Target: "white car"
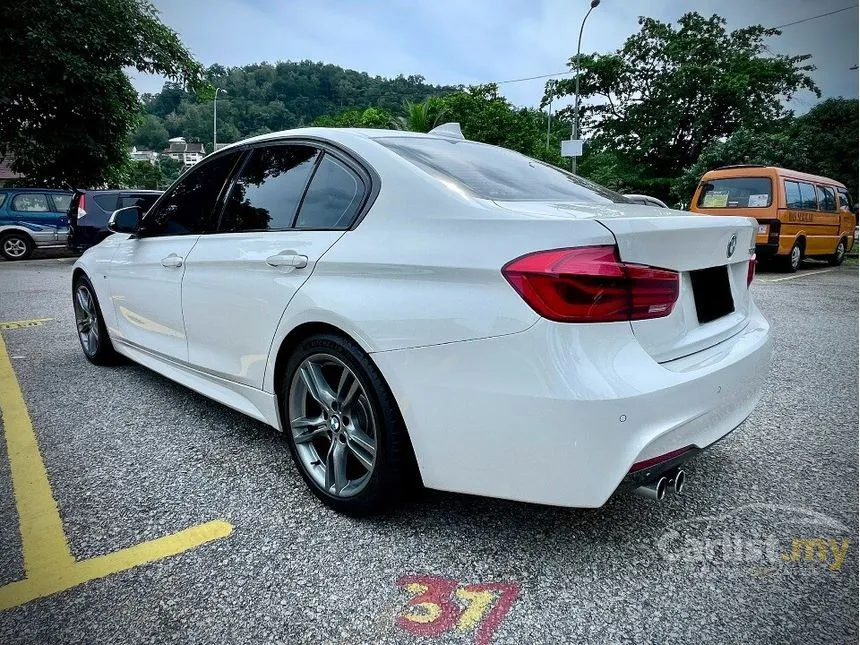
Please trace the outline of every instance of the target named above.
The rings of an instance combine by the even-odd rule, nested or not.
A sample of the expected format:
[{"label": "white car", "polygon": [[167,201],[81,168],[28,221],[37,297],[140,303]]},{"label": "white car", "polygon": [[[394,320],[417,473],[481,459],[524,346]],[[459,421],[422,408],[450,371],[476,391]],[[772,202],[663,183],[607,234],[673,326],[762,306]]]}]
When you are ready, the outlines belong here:
[{"label": "white car", "polygon": [[219,402],[284,432],[302,477],[321,500],[338,510],[359,514],[381,509],[419,483],[437,489],[563,506],[599,507],[621,486],[630,485],[655,498],[684,483],[679,464],[732,431],[748,417],[759,397],[770,359],[769,327],[748,293],[754,270],[755,220],[736,217],[702,217],[627,203],[624,197],[516,152],[464,140],[455,124],[447,124],[426,135],[399,131],[309,128],[264,135],[226,147],[190,169],[142,216],[136,207],[115,211],[109,227],[117,233],[85,253],[73,267],[73,300],[81,345],[88,360],[101,365],[121,354]]}]

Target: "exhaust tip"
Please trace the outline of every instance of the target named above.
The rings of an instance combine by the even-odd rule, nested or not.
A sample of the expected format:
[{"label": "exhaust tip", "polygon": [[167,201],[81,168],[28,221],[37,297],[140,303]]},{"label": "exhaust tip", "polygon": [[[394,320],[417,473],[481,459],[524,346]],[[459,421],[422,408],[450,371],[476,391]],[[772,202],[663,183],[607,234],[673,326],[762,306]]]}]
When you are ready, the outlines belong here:
[{"label": "exhaust tip", "polygon": [[680,495],[685,487],[686,479],[685,471],[679,469],[676,473],[674,477],[672,482],[674,493]]},{"label": "exhaust tip", "polygon": [[660,477],[659,479],[651,483],[643,485],[635,489],[635,492],[639,495],[651,499],[659,501],[664,499],[669,481],[666,477]]}]

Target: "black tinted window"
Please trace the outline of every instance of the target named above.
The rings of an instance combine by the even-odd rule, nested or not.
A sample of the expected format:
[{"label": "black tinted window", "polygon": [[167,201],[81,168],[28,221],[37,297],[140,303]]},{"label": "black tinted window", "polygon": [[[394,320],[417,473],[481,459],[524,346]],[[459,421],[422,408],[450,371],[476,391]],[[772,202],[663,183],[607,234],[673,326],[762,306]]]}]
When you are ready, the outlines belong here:
[{"label": "black tinted window", "polygon": [[737,177],[733,178],[712,179],[703,183],[697,206],[701,208],[761,208],[769,206],[771,202],[771,179],[764,177]]},{"label": "black tinted window", "polygon": [[143,195],[123,195],[120,199],[118,208],[122,208],[136,206],[140,207],[144,213],[152,206],[159,196],[158,194],[145,194]]},{"label": "black tinted window", "polygon": [[98,206],[103,210],[111,213],[119,208],[118,203],[118,193],[109,193],[105,194],[97,194],[93,196],[93,199]]},{"label": "black tinted window", "polygon": [[609,203],[613,202],[630,203],[626,198],[589,181],[511,150],[464,140],[415,137],[383,137],[375,140],[429,173],[446,180],[452,180],[483,199],[522,201],[555,201]]},{"label": "black tinted window", "polygon": [[817,210],[817,203],[815,189],[811,183],[799,182],[799,186],[801,195],[801,204],[800,208],[808,210]]},{"label": "black tinted window", "polygon": [[833,189],[829,187],[816,186],[817,196],[818,196],[819,208],[822,211],[835,212],[836,208],[835,193]]},{"label": "black tinted window", "polygon": [[364,184],[352,171],[329,155],[325,155],[313,177],[302,204],[296,224],[296,228],[307,229],[345,230],[351,225],[358,211],[364,192]]},{"label": "black tinted window", "polygon": [[242,170],[226,202],[220,226],[221,231],[282,230],[291,227],[295,214],[318,154],[316,148],[300,145],[278,145],[253,150]]},{"label": "black tinted window", "polygon": [[143,232],[148,235],[173,235],[196,234],[214,230],[215,207],[219,194],[237,159],[239,152],[231,152],[200,163],[189,170],[156,207],[147,214],[143,221]]}]

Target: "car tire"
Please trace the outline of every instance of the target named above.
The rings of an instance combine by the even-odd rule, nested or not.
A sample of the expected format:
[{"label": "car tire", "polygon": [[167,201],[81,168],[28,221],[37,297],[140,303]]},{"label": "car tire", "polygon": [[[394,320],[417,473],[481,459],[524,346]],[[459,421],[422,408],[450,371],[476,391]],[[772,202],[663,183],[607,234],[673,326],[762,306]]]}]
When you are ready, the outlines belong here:
[{"label": "car tire", "polygon": [[380,371],[360,347],[348,338],[333,334],[320,334],[303,339],[294,350],[284,369],[280,392],[283,428],[297,469],[312,492],[324,503],[338,512],[354,516],[363,516],[384,511],[404,499],[414,490],[417,479],[417,468],[411,444],[397,404]]},{"label": "car tire", "polygon": [[92,363],[99,366],[112,365],[118,362],[119,356],[114,349],[107,331],[94,288],[88,278],[81,276],[75,280],[73,287],[73,305],[78,336],[85,357]]},{"label": "car tire", "polygon": [[803,259],[803,245],[801,240],[796,240],[788,256],[783,260],[783,268],[786,272],[795,273],[799,268]]},{"label": "car tire", "polygon": [[34,244],[32,240],[26,233],[18,232],[11,232],[0,236],[0,253],[5,259],[10,261],[25,260],[30,257],[34,249]]},{"label": "car tire", "polygon": [[844,261],[847,250],[847,241],[845,238],[841,238],[835,250],[834,254],[829,257],[828,261],[831,266],[840,266]]}]

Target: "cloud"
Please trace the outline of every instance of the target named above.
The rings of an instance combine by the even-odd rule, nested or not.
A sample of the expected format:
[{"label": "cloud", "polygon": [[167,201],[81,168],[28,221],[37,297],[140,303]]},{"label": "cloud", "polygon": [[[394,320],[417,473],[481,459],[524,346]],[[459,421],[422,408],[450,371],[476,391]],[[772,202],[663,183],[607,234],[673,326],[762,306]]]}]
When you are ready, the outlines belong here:
[{"label": "cloud", "polygon": [[[207,65],[217,62],[231,67],[267,60],[317,60],[379,75],[420,74],[432,83],[451,84],[499,81],[564,71],[567,60],[575,54],[579,26],[588,8],[587,0],[437,0],[421,3],[404,0],[316,0],[310,3],[291,0],[155,0],[165,23],[175,30],[197,58]],[[638,29],[638,16],[644,14],[666,21],[675,21],[686,11],[723,15],[732,29],[752,24],[775,26],[847,6],[845,0],[648,0],[604,0],[590,16],[583,34],[583,52],[610,52],[620,47],[628,35]],[[817,69],[813,76],[825,95],[858,97],[858,74],[848,68],[857,64],[858,20],[856,8],[836,15],[785,28],[783,35],[768,41],[773,52],[787,54],[812,54]],[[546,79],[532,81],[502,84],[502,92],[517,105],[538,105]],[[134,74],[133,81],[139,91],[158,91],[163,79]],[[813,94],[805,93],[791,106],[802,112],[815,102]]]}]

